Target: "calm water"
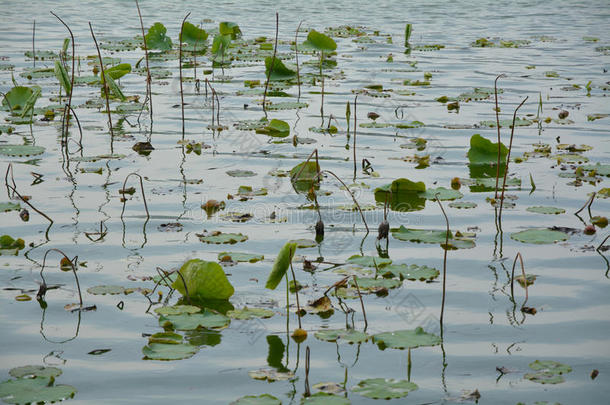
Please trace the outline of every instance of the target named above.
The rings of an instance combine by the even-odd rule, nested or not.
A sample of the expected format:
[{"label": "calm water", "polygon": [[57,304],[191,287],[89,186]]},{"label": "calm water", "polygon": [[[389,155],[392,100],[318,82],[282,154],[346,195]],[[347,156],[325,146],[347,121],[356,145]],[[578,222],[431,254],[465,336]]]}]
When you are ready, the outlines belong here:
[{"label": "calm water", "polygon": [[[510,166],[510,175],[521,179],[523,187],[509,190],[517,206],[503,210],[502,233],[497,231],[494,208],[484,199],[494,192],[473,192],[462,186],[463,200],[478,204],[473,210],[445,207],[452,230],[476,230],[475,248],[448,251],[444,345],[411,350],[409,364],[407,351],[380,350],[372,342],[352,345],[323,342],[312,335],[320,329],[345,327],[346,320],[333,297],[336,313],[326,320],[310,313],[301,320],[310,337],[299,345],[287,337],[284,285],[272,292],[263,287],[279,248],[289,239],[314,239],[315,211],[298,208],[311,203],[294,192],[288,178],[269,176],[272,169],[289,170],[318,148],[322,166],[352,184],[352,147],[347,148],[345,105],[359,91],[371,84],[383,84],[384,96],[358,95],[357,123],[370,122],[367,112],[379,113],[378,123],[422,121],[420,129],[358,128],[358,160],[368,159],[379,178],[359,172],[356,182],[368,185],[355,192],[360,204],[374,208],[374,189],[401,177],[449,188],[452,177],[469,178],[467,151],[474,132],[495,140],[496,128],[474,128],[480,121],[495,120],[492,98],[461,103],[457,114],[434,99],[491,87],[497,74],[507,74],[499,82],[501,119],[511,119],[514,108],[529,95],[518,116],[533,119],[542,93],[543,117],[555,118],[564,109],[572,123],[553,122],[516,128],[512,154],[518,158],[539,142],[550,144],[555,155],[557,142],[594,147],[582,154],[592,163],[610,163],[609,118],[588,121],[589,114],[610,114],[607,100],[610,62],[609,2],[315,2],[172,2],[162,5],[144,0],[140,3],[146,27],[161,21],[175,43],[183,15],[211,30],[224,20],[238,23],[245,39],[274,35],[275,11],[280,12],[279,55],[291,58],[290,43],[301,20],[300,43],[310,28],[362,26],[374,43],[360,43],[337,37],[337,68],[326,70],[325,122],[331,113],[339,130],[334,136],[309,130],[321,126],[319,85],[303,84],[301,100],[309,107],[269,112],[270,117],[287,121],[292,131],[287,143],[274,143],[266,136],[234,128],[235,121],[260,119],[262,95],[245,92],[244,80],[265,80],[263,61],[235,61],[213,85],[221,100],[220,123],[229,128],[219,133],[211,131],[211,101],[189,81],[185,83],[186,140],[210,145],[197,156],[178,143],[182,138],[177,58],[150,62],[170,72],[166,77],[153,79],[154,122],[152,132],[153,153],[142,157],[131,149],[135,142],[146,140],[151,127],[146,112],[137,125],[137,114],[112,116],[116,134],[111,146],[104,109],[84,107],[86,100],[99,99],[99,87],[75,86],[73,102],[84,130],[84,157],[115,152],[124,158],[80,161],[76,152],[67,163],[60,146],[61,117],[42,123],[38,114],[32,129],[36,144],[47,149],[43,155],[26,158],[0,157],[0,171],[12,163],[18,190],[55,221],[45,237],[48,222],[32,210],[29,222],[22,222],[15,211],[0,214],[0,233],[23,238],[27,247],[16,256],[0,256],[0,322],[0,380],[8,379],[9,369],[28,364],[58,365],[64,372],[57,382],[72,385],[79,391],[70,403],[165,403],[184,400],[214,404],[229,403],[244,395],[270,393],[286,403],[300,403],[303,394],[305,346],[311,349],[310,383],[335,382],[347,386],[347,397],[355,404],[375,402],[349,390],[361,380],[375,377],[411,379],[420,389],[391,403],[458,403],[463,392],[478,389],[483,404],[547,401],[565,404],[604,404],[610,394],[610,314],[608,258],[586,246],[599,246],[608,233],[606,228],[589,237],[583,234],[584,223],[572,214],[586,202],[589,193],[608,186],[608,179],[576,187],[558,173],[574,172],[551,158],[538,156]],[[224,268],[236,291],[230,302],[236,307],[261,306],[277,312],[270,320],[234,321],[225,330],[200,335],[200,351],[190,359],[168,362],[141,360],[148,335],[163,330],[144,295],[92,295],[86,288],[104,284],[151,288],[154,283],[137,280],[156,274],[155,268],[173,269],[192,257],[215,261],[223,250],[263,254],[266,260]],[[12,88],[11,73],[21,85],[35,84],[18,74],[33,66],[23,53],[31,48],[32,21],[36,19],[36,50],[60,51],[66,31],[48,12],[58,13],[75,31],[77,56],[97,55],[86,22],[91,21],[100,42],[133,38],[141,32],[136,9],[132,1],[35,2],[0,2],[0,91]],[[331,178],[324,180],[319,201],[327,235],[318,247],[298,249],[297,256],[338,264],[355,254],[376,255],[376,228],[383,218],[382,205],[364,212],[372,231],[368,236],[358,213],[340,209],[352,201]],[[418,327],[438,335],[442,276],[431,283],[406,281],[386,297],[365,296],[369,334]],[[35,297],[43,254],[52,247],[78,257],[83,300],[97,311],[66,312],[63,306],[79,300],[72,277],[52,266],[44,272],[48,283],[63,286],[47,293],[45,312],[36,301],[16,302],[21,289]],[[443,251],[438,245],[403,242],[390,236],[388,252],[394,262],[443,268]],[[324,263],[313,273],[303,271],[300,261],[294,268],[302,285],[301,302],[315,299],[342,277]],[[424,211],[388,214],[390,225],[442,230],[445,224],[437,203],[428,200]],[[511,239],[509,234],[531,227],[576,227],[568,241],[549,245],[524,244]],[[536,359],[558,361],[573,367],[561,385],[542,385],[522,378]],[[510,295],[510,272],[516,252],[522,253],[527,273],[538,275],[526,305],[537,308],[536,316],[519,311],[525,290],[515,283],[516,309]],[[269,383],[249,378],[248,371],[271,367],[269,353],[285,350],[281,362],[296,374],[294,380]],[[119,190],[130,172],[142,174],[151,218],[147,222],[139,191],[128,201],[122,222]],[[235,245],[204,245],[197,236],[205,230],[244,233],[250,239]],[[57,103],[58,81],[52,76],[34,81],[43,88],[37,108]],[[480,37],[531,41],[520,48],[474,48],[469,45]],[[132,73],[120,79],[124,94],[145,100],[144,76]],[[412,45],[442,44],[442,50],[404,52],[404,23],[413,23]],[[244,201],[226,199],[242,185],[267,188],[269,194]],[[32,141],[29,125],[17,125],[12,135],[0,134],[0,145]],[[226,210],[209,218],[200,205],[210,199],[225,200]],[[109,54],[133,65],[144,55],[140,49]],[[402,157],[430,154],[433,164],[422,170]],[[255,218],[243,224],[223,219],[222,212],[252,213]],[[540,205],[564,208],[564,215],[542,215],[525,210]],[[316,73],[315,56],[300,55],[302,73]],[[592,215],[610,214],[608,199],[594,199]],[[428,141],[424,151],[399,147],[417,136]],[[364,327],[359,301],[349,299],[357,329]],[[404,86],[403,80],[424,80],[424,72],[431,72],[430,86]],[[108,232],[102,241],[93,242],[85,234],[98,231],[101,222]],[[227,170],[252,170],[255,177],[229,177]],[[198,79],[211,64],[207,57],[199,57]],[[84,58],[78,67],[81,77],[93,74]],[[162,224],[180,222],[180,231],[164,232]],[[284,89],[296,102],[297,86]],[[53,67],[53,61],[36,61],[36,67]],[[95,349],[112,349],[101,355],[87,354]],[[293,134],[307,143],[292,146]],[[502,128],[503,142],[508,143],[509,128]],[[185,77],[193,78],[193,67],[183,69]],[[498,366],[513,371],[499,377]],[[36,185],[31,172],[44,175]],[[296,315],[291,315],[290,330],[296,328]],[[269,220],[272,211],[283,221]],[[590,98],[584,86],[592,81]],[[537,188],[531,193],[530,173]],[[176,303],[178,292],[167,303]]]}]

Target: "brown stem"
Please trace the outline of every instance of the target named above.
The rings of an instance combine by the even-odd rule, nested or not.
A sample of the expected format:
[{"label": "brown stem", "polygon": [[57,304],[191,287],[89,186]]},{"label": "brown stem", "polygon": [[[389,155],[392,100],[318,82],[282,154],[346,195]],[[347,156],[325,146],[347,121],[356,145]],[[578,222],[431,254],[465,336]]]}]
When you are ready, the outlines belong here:
[{"label": "brown stem", "polygon": [[515,110],[513,116],[511,132],[508,151],[505,170],[502,187],[500,203],[499,216],[499,221],[501,221],[504,196],[509,166],[510,156],[512,148],[513,138],[515,126],[516,115],[518,111],[528,98],[529,97],[525,97]]},{"label": "brown stem", "polygon": [[305,391],[304,396],[307,397],[311,396],[310,388],[309,383],[310,358],[310,349],[308,345],[306,348],[305,369]]},{"label": "brown stem", "polygon": [[440,320],[440,324],[443,325],[444,312],[446,292],[446,267],[447,259],[448,243],[449,235],[450,231],[448,218],[442,205],[438,197],[438,192],[435,196],[435,198],[440,207],[446,222],[446,237],[444,249],[443,268],[443,276],[442,295],[442,299]]},{"label": "brown stem", "polygon": [[[139,179],[143,201],[147,217],[148,218],[150,218],[150,216],[144,191],[143,185],[143,181],[142,176],[134,172],[129,174],[128,174],[124,181],[122,190],[124,191],[126,186],[126,184],[130,176],[137,176]],[[123,205],[121,215],[121,220],[123,217],[126,203],[126,199],[123,193]]]},{"label": "brown stem", "polygon": [[[75,66],[75,45],[73,33],[69,26],[58,16],[52,11],[49,12],[58,19],[66,28],[69,32],[71,38],[72,48],[72,56],[71,79],[71,88],[68,97],[68,110],[72,110],[71,106],[72,100],[72,96],[74,88]],[[70,111],[68,111],[65,122],[66,122],[66,127],[65,133],[66,140],[67,138],[69,129]]]},{"label": "brown stem", "polygon": [[71,260],[67,257],[65,253],[58,249],[53,248],[48,250],[47,250],[43,258],[43,262],[42,267],[40,271],[40,275],[43,281],[43,286],[46,286],[46,282],[43,275],[43,272],[45,268],[47,255],[51,252],[57,252],[63,256],[70,264],[71,269],[74,275],[76,283],[79,296],[79,304],[82,309],[83,303],[80,285],[76,270],[75,262],[77,261],[78,256]]},{"label": "brown stem", "polygon": [[574,213],[574,214],[578,216],[579,213],[585,209],[586,206],[588,209],[589,215],[591,218],[591,211],[590,209],[596,195],[596,192],[593,192],[591,196],[579,210]]},{"label": "brown stem", "polygon": [[355,183],[356,179],[357,172],[356,151],[356,134],[357,130],[356,127],[357,99],[358,95],[356,95],[354,101],[354,129],[353,150],[353,159],[354,169],[353,180]]},{"label": "brown stem", "polygon": [[105,74],[104,65],[100,50],[90,22],[89,23],[90,31],[96,46],[97,51],[100,64],[101,73],[101,77],[103,84],[106,102],[107,112],[109,125],[111,136],[111,153],[113,153],[113,137],[114,139],[113,131],[111,115],[109,104],[109,90],[107,82],[105,78]]},{"label": "brown stem", "polygon": [[368,323],[366,315],[366,313],[362,297],[361,292],[358,285],[356,276],[354,275],[352,275],[353,280],[357,290],[363,313],[364,320],[365,324],[365,329],[364,327],[365,332],[368,326]]},{"label": "brown stem", "polygon": [[297,305],[299,329],[302,329],[301,322],[301,310],[299,301],[298,288],[296,279],[292,264],[292,260],[290,263],[290,267],[292,275],[295,288],[296,301]]},{"label": "brown stem", "polygon": [[[39,210],[35,207],[25,198],[17,191],[16,185],[13,177],[13,173],[12,164],[9,164],[7,171],[5,175],[5,184],[10,199],[10,193],[13,193],[13,195],[17,195],[21,201],[28,205],[29,207],[49,221],[51,225],[55,222],[43,212]],[[12,186],[8,184],[9,169],[10,171],[13,185]]]},{"label": "brown stem", "polygon": [[145,32],[141,13],[139,5],[137,0],[135,0],[140,22],[143,39],[143,43],[145,52],[145,56],[147,75],[146,84],[147,82],[147,89],[149,104],[150,115],[151,125],[152,127],[153,115],[152,90],[151,88],[152,84],[152,77],[150,73],[149,64],[148,52]]},{"label": "brown stem", "polygon": [[520,252],[519,251],[515,257],[512,268],[511,277],[511,295],[513,299],[513,303],[514,301],[514,272],[517,260],[517,258],[519,258],[521,266],[522,273],[524,286],[525,290],[525,299],[521,307],[522,308],[524,307],[528,300],[528,288],[527,281],[524,269],[524,265],[522,256]]},{"label": "brown stem", "polygon": [[183,28],[186,21],[191,12],[187,13],[182,22],[181,27],[179,41],[180,42],[179,47],[179,75],[180,83],[181,105],[182,131],[182,138],[184,141],[185,131],[184,105],[183,83],[182,68],[182,42]]},{"label": "brown stem", "polygon": [[331,171],[327,170],[323,170],[318,173],[314,179],[314,180],[318,178],[319,178],[322,173],[327,173],[331,175],[341,183],[348,192],[350,195],[360,214],[367,231],[367,235],[369,232],[369,228],[364,216],[363,212],[360,206],[355,197],[351,191],[343,181],[335,174]]},{"label": "brown stem", "polygon": [[303,21],[300,21],[295,33],[295,57],[296,61],[297,77],[298,91],[298,95],[297,102],[300,102],[301,90],[300,73],[299,69],[298,52],[298,33],[300,28]]},{"label": "brown stem", "polygon": [[322,122],[322,126],[324,123],[324,77],[322,69],[323,53],[323,51],[320,51],[320,59],[319,68],[321,80],[321,103],[320,110]]},{"label": "brown stem", "polygon": [[32,38],[32,46],[33,62],[33,66],[35,69],[35,63],[36,59],[35,52],[35,35],[36,23],[34,19],[33,23]]},{"label": "brown stem", "polygon": [[503,74],[499,74],[496,78],[494,82],[495,105],[495,109],[497,129],[497,138],[498,146],[497,165],[496,177],[495,190],[495,199],[497,199],[498,186],[499,180],[499,175],[501,155],[501,139],[500,135],[499,112],[497,91],[497,83],[498,79],[506,76]]},{"label": "brown stem", "polygon": [[267,92],[270,79],[274,66],[276,57],[278,37],[279,23],[279,14],[280,13],[276,12],[276,20],[275,41],[274,50],[271,64],[269,69],[269,73],[267,74],[267,78],[265,86],[263,102],[263,110],[266,118],[267,118],[266,103]]},{"label": "brown stem", "polygon": [[318,153],[317,149],[314,149],[310,155],[309,155],[304,164],[299,171],[295,176],[291,177],[291,180],[295,181],[299,181],[298,180],[301,174],[304,170],[306,166],[306,163],[310,161],[310,160],[315,154],[316,159],[316,163],[318,172],[318,174],[320,173],[319,168],[320,168],[318,158]]}]

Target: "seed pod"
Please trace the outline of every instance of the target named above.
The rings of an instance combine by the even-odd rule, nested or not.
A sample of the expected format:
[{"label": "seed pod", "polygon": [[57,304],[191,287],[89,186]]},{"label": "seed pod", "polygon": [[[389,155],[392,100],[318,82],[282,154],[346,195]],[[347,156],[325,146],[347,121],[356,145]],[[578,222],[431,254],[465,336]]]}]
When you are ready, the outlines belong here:
[{"label": "seed pod", "polygon": [[390,227],[388,221],[385,220],[379,225],[378,230],[378,239],[387,239],[389,235],[389,231]]},{"label": "seed pod", "polygon": [[594,225],[587,225],[584,229],[584,234],[588,235],[592,235],[596,233],[596,229]]},{"label": "seed pod", "polygon": [[19,214],[20,217],[23,222],[28,222],[30,217],[29,211],[25,208],[21,210]]},{"label": "seed pod", "polygon": [[322,220],[318,220],[315,226],[316,236],[317,237],[323,237],[324,235],[324,224]]}]

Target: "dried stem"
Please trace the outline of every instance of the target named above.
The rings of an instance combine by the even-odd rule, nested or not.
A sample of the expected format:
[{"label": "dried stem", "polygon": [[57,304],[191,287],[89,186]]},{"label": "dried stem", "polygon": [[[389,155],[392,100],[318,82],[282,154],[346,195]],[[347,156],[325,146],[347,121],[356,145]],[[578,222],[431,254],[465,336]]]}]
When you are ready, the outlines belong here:
[{"label": "dried stem", "polygon": [[135,0],[136,6],[138,11],[143,39],[143,43],[145,52],[145,58],[147,74],[147,80],[146,78],[147,88],[147,93],[148,95],[151,125],[152,127],[153,117],[153,113],[152,90],[152,77],[150,73],[148,53],[146,38],[142,17],[139,5],[137,0]]},{"label": "dried stem", "polygon": [[297,102],[300,102],[301,92],[301,88],[300,73],[299,69],[298,52],[298,35],[301,25],[303,21],[300,21],[298,26],[295,32],[295,49],[296,69],[297,75],[298,95]]},{"label": "dried stem", "polygon": [[361,292],[358,285],[356,276],[354,275],[352,275],[353,280],[357,290],[359,299],[361,304],[361,306],[363,313],[365,325],[364,331],[365,329],[365,332],[368,326],[368,323],[366,315],[366,313],[362,297]]},{"label": "dried stem", "polygon": [[585,209],[585,206],[588,210],[589,215],[591,218],[591,206],[594,201],[595,195],[596,197],[596,192],[593,192],[591,196],[579,210],[574,213],[576,215],[577,215]]},{"label": "dried stem", "polygon": [[113,143],[112,141],[114,137],[113,132],[112,122],[110,109],[109,104],[109,90],[107,82],[105,78],[105,74],[104,65],[100,50],[90,22],[89,23],[90,31],[96,46],[97,51],[100,65],[101,73],[101,80],[102,80],[105,97],[107,110],[108,119],[111,136],[111,153],[113,153]]},{"label": "dried stem", "polygon": [[305,369],[305,388],[304,397],[308,397],[311,396],[310,388],[309,383],[310,358],[310,348],[308,345],[306,348]]},{"label": "dried stem", "polygon": [[[150,218],[150,216],[144,191],[143,184],[143,180],[142,176],[134,172],[127,175],[124,181],[122,190],[125,191],[125,188],[128,180],[133,174],[133,176],[137,176],[139,179],[143,201],[147,217],[148,218]],[[126,202],[126,199],[123,193],[123,205],[121,215],[121,220],[123,217],[124,212],[125,208]]]},{"label": "dried stem", "polygon": [[[23,202],[40,215],[49,221],[51,225],[55,222],[43,212],[39,210],[35,207],[25,198],[17,191],[16,184],[13,177],[13,173],[12,164],[9,164],[5,176],[5,184],[10,199],[11,197],[11,193],[16,196]],[[12,186],[8,182],[9,170],[11,174]]]},{"label": "dried stem", "polygon": [[434,196],[442,212],[446,222],[446,234],[444,250],[443,267],[443,276],[442,295],[442,299],[440,320],[440,324],[443,325],[444,312],[446,293],[446,268],[447,258],[448,242],[450,230],[449,225],[449,221],[444,209],[438,197],[438,193]]},{"label": "dried stem", "polygon": [[187,13],[182,22],[181,27],[179,41],[180,42],[179,47],[179,74],[180,84],[181,106],[182,130],[182,138],[184,141],[185,131],[184,105],[183,81],[182,70],[182,42],[183,30],[186,20],[191,12]]},{"label": "dried stem", "polygon": [[66,140],[67,138],[69,129],[70,111],[72,110],[71,106],[72,102],[72,96],[74,87],[75,67],[75,43],[73,33],[69,26],[58,16],[52,11],[49,12],[58,19],[66,28],[69,32],[71,38],[72,48],[72,56],[71,79],[71,86],[70,91],[68,97],[68,112],[65,121],[66,125],[65,134]]},{"label": "dried stem", "polygon": [[274,66],[276,58],[277,46],[278,39],[279,23],[279,15],[276,11],[276,22],[275,39],[274,50],[271,64],[269,69],[269,73],[267,75],[267,79],[265,85],[264,95],[263,102],[263,110],[266,118],[267,118],[266,103],[267,92],[270,79]]},{"label": "dried stem", "polygon": [[508,173],[511,152],[512,148],[513,138],[515,127],[516,114],[523,104],[527,101],[528,97],[525,97],[515,110],[514,113],[512,123],[511,132],[508,151],[505,170],[502,187],[498,220],[501,221],[503,204],[507,177]]},{"label": "dried stem", "polygon": [[36,24],[35,20],[33,20],[32,39],[32,46],[33,64],[34,69],[35,67],[36,56],[35,53],[35,34]]},{"label": "dried stem", "polygon": [[358,95],[356,95],[354,101],[354,129],[353,150],[353,159],[354,169],[353,180],[355,183],[356,179],[357,172],[356,151],[356,135],[357,131],[356,124],[357,117],[356,119],[357,113],[357,101]]},{"label": "dried stem", "polygon": [[495,106],[497,133],[498,150],[497,163],[496,179],[495,188],[495,197],[497,200],[498,186],[499,181],[501,158],[501,138],[500,134],[499,113],[498,101],[497,90],[497,83],[498,79],[506,76],[503,74],[499,74],[496,78],[494,82]]},{"label": "dried stem", "polygon": [[512,268],[511,277],[511,295],[514,302],[514,272],[517,260],[517,257],[520,261],[523,279],[523,283],[525,290],[525,299],[521,307],[522,308],[524,307],[528,300],[528,288],[527,281],[524,268],[524,264],[522,256],[520,252],[519,251],[515,257]]},{"label": "dried stem", "polygon": [[77,262],[78,256],[75,256],[74,259],[70,260],[65,253],[58,249],[54,248],[46,251],[46,252],[43,258],[42,269],[41,267],[40,273],[43,283],[41,286],[41,290],[39,290],[39,294],[44,295],[44,291],[46,290],[46,282],[43,275],[43,272],[45,268],[47,255],[51,252],[57,252],[63,256],[70,264],[71,269],[74,275],[77,287],[79,298],[79,304],[82,309],[83,303],[81,291],[79,280],[76,272],[76,268],[75,263]]}]

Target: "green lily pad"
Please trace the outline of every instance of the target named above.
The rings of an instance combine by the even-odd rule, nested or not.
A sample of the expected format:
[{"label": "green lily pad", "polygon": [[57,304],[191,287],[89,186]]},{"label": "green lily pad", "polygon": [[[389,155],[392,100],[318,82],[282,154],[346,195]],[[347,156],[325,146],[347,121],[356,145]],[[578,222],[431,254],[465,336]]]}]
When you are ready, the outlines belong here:
[{"label": "green lily pad", "polygon": [[392,332],[385,332],[373,336],[373,340],[382,350],[386,348],[402,349],[413,348],[424,346],[434,346],[441,343],[441,338],[433,334],[425,332],[420,326],[413,330],[400,330]]},{"label": "green lily pad", "polygon": [[[374,291],[381,289],[391,289],[400,287],[403,283],[399,280],[382,278],[357,277],[358,286],[361,290]],[[353,278],[350,282],[350,286],[356,287]]]},{"label": "green lily pad", "polygon": [[426,266],[419,266],[414,264],[410,265],[404,264],[394,264],[388,266],[383,269],[385,278],[389,275],[392,277],[398,277],[402,280],[406,279],[410,280],[431,281],[439,276],[439,270]]},{"label": "green lily pad", "polygon": [[380,268],[388,265],[392,263],[392,260],[388,258],[375,257],[371,256],[366,256],[354,255],[349,257],[346,262],[351,264],[355,264],[366,267],[375,267],[376,264]]},{"label": "green lily pad", "polygon": [[561,383],[565,381],[563,376],[554,373],[544,372],[539,372],[535,373],[525,373],[524,378],[536,383],[545,384],[557,384]]},{"label": "green lily pad", "polygon": [[116,295],[125,293],[125,288],[121,286],[111,285],[100,285],[98,286],[91,287],[87,289],[87,292],[94,295]]},{"label": "green lily pad", "polygon": [[542,244],[550,244],[555,243],[561,241],[565,241],[569,239],[569,235],[563,232],[549,229],[545,228],[534,228],[510,234],[510,237],[515,240],[523,243]]},{"label": "green lily pad", "polygon": [[204,50],[207,46],[208,33],[204,30],[195,26],[191,22],[186,21],[181,29],[181,34],[179,35],[179,39],[183,43],[185,43],[193,47],[188,50],[190,51],[197,51]]},{"label": "green lily pad", "polygon": [[261,196],[264,196],[268,194],[268,190],[266,188],[254,189],[250,186],[239,186],[237,195],[247,197]]},{"label": "green lily pad", "polygon": [[0,255],[17,255],[19,251],[25,247],[25,243],[23,239],[19,238],[15,239],[8,235],[4,235],[0,237]]},{"label": "green lily pad", "polygon": [[437,195],[439,200],[443,201],[452,200],[458,199],[463,197],[463,194],[457,190],[449,189],[442,187],[434,188],[428,189],[424,192],[418,195],[429,200],[435,200]]},{"label": "green lily pad", "polygon": [[527,211],[535,213],[546,214],[552,214],[556,215],[558,214],[562,214],[566,212],[565,209],[555,207],[545,206],[534,206],[526,208]]},{"label": "green lily pad", "polygon": [[231,402],[231,405],[280,405],[283,403],[279,399],[274,396],[267,394],[262,394],[257,396],[253,395],[248,395],[241,397],[235,401]]},{"label": "green lily pad", "polygon": [[47,377],[45,378],[53,377],[57,377],[62,374],[62,370],[58,368],[54,367],[48,367],[36,365],[28,365],[14,368],[9,371],[9,373],[12,377],[19,378],[24,378]]},{"label": "green lily pad", "polygon": [[232,252],[222,252],[218,254],[218,260],[223,261],[227,261],[228,256],[228,261],[239,262],[245,262],[254,263],[263,260],[265,256],[261,255],[248,253]]},{"label": "green lily pad", "polygon": [[307,108],[309,104],[308,104],[304,102],[279,102],[275,103],[269,103],[267,106],[267,110],[270,111],[289,110],[294,109],[298,109]]},{"label": "green lily pad", "polygon": [[477,204],[473,202],[453,202],[448,204],[450,206],[448,207],[459,209],[469,209],[476,208],[477,206]]},{"label": "green lily pad", "polygon": [[376,188],[374,192],[376,202],[384,204],[387,199],[391,209],[395,211],[408,212],[420,210],[425,207],[425,198],[420,195],[426,191],[426,185],[422,182],[414,182],[405,178],[399,178],[389,184]]},{"label": "green lily pad", "polygon": [[191,357],[199,351],[199,347],[183,343],[177,344],[155,343],[149,343],[147,346],[143,347],[142,351],[145,360],[161,360],[166,361],[186,359]]},{"label": "green lily pad", "polygon": [[263,134],[273,137],[283,138],[288,136],[290,132],[290,128],[289,124],[285,121],[276,119],[272,119],[267,125],[261,128],[255,129],[256,133]]},{"label": "green lily pad", "polygon": [[290,170],[290,177],[292,185],[297,192],[307,193],[312,186],[316,186],[321,179],[318,175],[320,168],[319,164],[314,161],[306,161],[298,164]]},{"label": "green lily pad", "polygon": [[166,35],[167,30],[163,24],[158,21],[149,28],[148,32],[145,37],[146,41],[147,48],[150,50],[157,50],[166,51],[171,50],[172,46],[172,42],[170,38]]},{"label": "green lily pad", "polygon": [[269,382],[288,380],[294,378],[294,373],[290,371],[286,371],[284,372],[273,369],[267,368],[269,369],[262,369],[249,371],[248,373],[251,378],[258,380],[265,380]]},{"label": "green lily pad", "polygon": [[532,370],[550,373],[557,374],[562,374],[571,372],[572,370],[571,366],[563,364],[562,363],[550,360],[545,360],[543,361],[537,360],[529,364],[529,366]]},{"label": "green lily pad", "polygon": [[312,248],[317,246],[319,244],[314,240],[310,239],[306,239],[302,238],[304,239],[296,239],[288,241],[291,243],[295,243],[297,248]]},{"label": "green lily pad", "polygon": [[388,399],[401,398],[407,396],[409,392],[418,389],[418,386],[414,383],[404,380],[377,378],[372,379],[366,379],[361,381],[355,386],[351,390],[363,396],[374,399]]},{"label": "green lily pad", "polygon": [[172,332],[159,332],[154,334],[149,337],[149,343],[172,344],[181,344],[183,340],[183,336],[179,334]]},{"label": "green lily pad", "polygon": [[318,339],[329,342],[334,342],[339,340],[342,342],[346,342],[350,344],[366,342],[369,338],[368,334],[352,329],[327,329],[323,330],[320,330],[313,335]]},{"label": "green lily pad", "polygon": [[334,394],[322,392],[319,392],[308,397],[303,398],[300,405],[350,405],[351,401],[344,397]]},{"label": "green lily pad", "polygon": [[44,147],[33,145],[13,145],[5,144],[0,146],[0,154],[12,157],[20,157],[35,156],[44,153],[45,149]]},{"label": "green lily pad", "polygon": [[[394,238],[404,241],[408,241],[420,243],[445,243],[447,234],[447,230],[432,230],[418,229],[406,228],[402,226],[398,229],[392,229],[391,231]],[[449,241],[453,238],[452,232],[449,232]]]},{"label": "green lily pad", "polygon": [[602,164],[598,163],[594,165],[591,164],[587,165],[583,165],[582,168],[587,171],[595,171],[597,174],[605,176],[610,176],[610,164]]},{"label": "green lily pad", "polygon": [[287,242],[281,249],[275,261],[271,271],[268,277],[265,287],[269,289],[274,290],[281,281],[289,267],[297,247],[296,243]]},{"label": "green lily pad", "polygon": [[54,385],[54,377],[21,378],[14,380],[10,380],[0,383],[0,398],[5,402],[13,404],[46,403],[61,401],[73,397],[77,391],[74,387],[67,385]]},{"label": "green lily pad", "polygon": [[598,119],[602,119],[607,117],[610,116],[610,114],[596,113],[594,114],[588,114],[587,116],[587,120],[590,121],[594,121]]},{"label": "green lily pad", "polygon": [[177,315],[164,315],[159,318],[159,324],[162,326],[169,322],[177,330],[185,331],[198,329],[200,327],[214,329],[221,329],[227,327],[230,323],[230,318],[212,310],[205,309],[202,313],[197,313],[193,314],[185,313]]},{"label": "green lily pad", "polygon": [[4,203],[0,203],[0,212],[7,212],[11,211],[20,210],[21,208],[20,204],[18,203],[6,202],[2,202]]},{"label": "green lily pad", "polygon": [[[478,134],[474,134],[470,140],[470,148],[468,152],[468,158],[471,164],[484,164],[497,163],[498,153],[498,144],[492,142]],[[501,163],[505,163],[508,150],[503,144],[500,144],[500,159]]]},{"label": "green lily pad", "polygon": [[179,277],[173,282],[172,287],[179,291],[183,296],[187,295],[185,288],[185,282],[190,297],[201,299],[210,299],[225,300],[233,295],[234,289],[228,280],[224,271],[218,263],[205,261],[198,259],[193,259],[186,262],[178,272],[183,276]]},{"label": "green lily pad", "polygon": [[250,308],[246,307],[241,309],[229,310],[227,314],[230,318],[242,320],[248,320],[256,318],[268,318],[272,317],[275,313],[271,310],[260,308]]},{"label": "green lily pad", "polygon": [[166,306],[157,308],[153,311],[158,314],[163,316],[166,315],[194,314],[201,311],[201,308],[191,305],[174,305],[172,306]]},{"label": "green lily pad", "polygon": [[[271,81],[284,80],[289,80],[295,77],[296,73],[294,70],[290,69],[282,62],[280,58],[265,57],[266,77],[267,75]],[[272,70],[270,69],[273,61],[273,66]],[[269,74],[271,70],[271,75]]]},{"label": "green lily pad", "polygon": [[326,52],[331,52],[336,50],[337,46],[336,42],[331,38],[324,34],[320,33],[315,30],[311,30],[308,35],[306,41],[302,44],[306,46],[304,47],[312,48],[319,51]]},{"label": "green lily pad", "polygon": [[229,176],[234,177],[253,177],[257,175],[258,174],[254,172],[249,170],[230,170],[226,172]]},{"label": "green lily pad", "polygon": [[8,91],[2,99],[1,107],[5,110],[15,112],[25,112],[24,110],[29,105],[33,106],[36,100],[40,95],[40,87],[36,86],[31,87],[21,86],[15,86]]},{"label": "green lily pad", "polygon": [[212,233],[208,235],[203,235],[199,236],[200,240],[205,243],[218,244],[233,244],[246,241],[248,238],[247,236],[240,233],[225,233],[217,231]]}]

